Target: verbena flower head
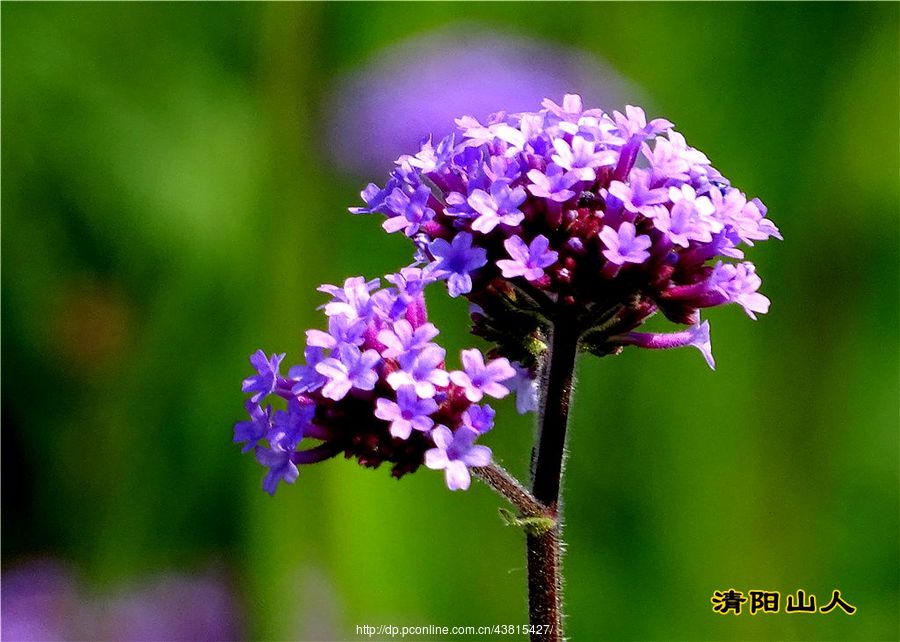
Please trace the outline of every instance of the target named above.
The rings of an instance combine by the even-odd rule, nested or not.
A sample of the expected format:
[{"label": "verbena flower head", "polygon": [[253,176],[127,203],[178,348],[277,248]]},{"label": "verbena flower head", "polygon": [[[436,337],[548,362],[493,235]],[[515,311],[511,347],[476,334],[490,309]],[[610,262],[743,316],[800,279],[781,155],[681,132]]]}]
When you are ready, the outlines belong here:
[{"label": "verbena flower head", "polygon": [[[258,461],[268,469],[262,487],[272,495],[281,482],[294,483],[303,465],[324,461],[341,453],[369,468],[389,463],[396,478],[417,470],[423,464],[445,471],[446,483],[452,489],[466,489],[469,484],[469,467],[489,464],[490,448],[474,444],[476,438],[492,428],[494,412],[488,405],[474,405],[485,395],[501,398],[510,392],[502,383],[517,373],[505,357],[488,360],[477,350],[464,350],[461,358],[465,370],[449,372],[444,365],[445,350],[431,341],[439,334],[434,325],[428,322],[423,290],[437,278],[410,267],[386,278],[393,286],[381,288],[379,280],[367,281],[361,277],[348,278],[342,286],[325,285],[319,289],[332,297],[323,307],[329,330],[308,330],[304,363],[290,367],[286,377],[280,372],[284,354],[269,356],[258,350],[250,359],[257,373],[244,381],[243,390],[251,395],[245,404],[250,418],[234,425],[234,442],[243,444],[244,453],[253,450]],[[283,408],[272,408],[271,400]]]},{"label": "verbena flower head", "polygon": [[[717,171],[703,153],[689,146],[667,119],[648,120],[641,108],[628,106],[623,113],[584,108],[580,96],[566,95],[560,105],[547,98],[538,112],[495,113],[483,123],[468,115],[457,119],[458,132],[438,141],[426,140],[415,154],[400,156],[384,188],[370,184],[362,194],[365,205],[350,211],[383,215],[386,231],[402,231],[414,241],[420,273],[446,281],[450,296],[466,296],[473,304],[474,332],[498,344],[499,353],[521,363],[533,376],[536,352],[551,323],[562,314],[577,326],[584,348],[601,355],[619,352],[625,344],[651,348],[697,346],[712,367],[708,325],[700,325],[699,309],[737,302],[751,318],[768,310],[769,300],[757,291],[761,282],[752,263],[743,260],[743,247],[780,235],[759,199],[750,200]],[[642,337],[632,331],[658,311],[674,322],[691,326],[688,331]],[[456,377],[473,398],[479,393]]]}]

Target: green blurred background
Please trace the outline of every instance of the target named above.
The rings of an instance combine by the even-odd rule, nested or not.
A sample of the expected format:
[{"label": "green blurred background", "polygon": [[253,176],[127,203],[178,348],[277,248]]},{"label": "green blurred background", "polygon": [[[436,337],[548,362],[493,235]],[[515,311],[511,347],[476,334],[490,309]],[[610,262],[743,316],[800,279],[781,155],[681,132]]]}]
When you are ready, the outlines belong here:
[{"label": "green blurred background", "polygon": [[[898,4],[3,4],[2,9],[2,343],[3,569],[38,556],[67,561],[100,593],[163,568],[188,572],[212,563],[227,569],[243,604],[245,634],[252,639],[356,639],[356,624],[465,625],[520,623],[526,619],[523,543],[497,516],[498,499],[480,484],[467,493],[449,493],[437,474],[425,471],[398,482],[340,459],[304,470],[299,482],[270,498],[259,488],[263,469],[231,443],[232,423],[243,414],[239,382],[250,371],[246,356],[259,347],[299,360],[304,329],[321,325],[315,286],[354,274],[381,275],[409,262],[405,240],[383,236],[377,218],[346,215],[367,180],[382,180],[390,165],[369,177],[348,177],[327,160],[321,140],[329,83],[390,43],[459,21],[580,48],[610,62],[737,185],[764,200],[785,238],[751,250],[774,306],[758,323],[732,308],[710,312],[718,370],[711,373],[693,351],[638,352],[580,362],[566,487],[567,632],[575,639],[869,640],[898,638],[898,187],[899,165]],[[813,592],[823,601],[837,587],[858,614],[715,615],[709,601],[714,590],[733,588]],[[524,475],[532,430],[505,400],[489,444],[509,468]],[[469,344],[463,304],[432,296],[432,311],[451,352]]]}]

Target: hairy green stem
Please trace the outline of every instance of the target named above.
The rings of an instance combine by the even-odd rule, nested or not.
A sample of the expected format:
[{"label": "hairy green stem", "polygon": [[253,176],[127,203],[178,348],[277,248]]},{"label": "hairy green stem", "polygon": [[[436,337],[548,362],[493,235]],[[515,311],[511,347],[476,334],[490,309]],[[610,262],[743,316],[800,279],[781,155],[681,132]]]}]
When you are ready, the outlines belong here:
[{"label": "hairy green stem", "polygon": [[563,639],[562,618],[561,534],[560,495],[564,464],[566,435],[579,337],[578,326],[574,319],[559,315],[553,324],[550,349],[542,376],[541,399],[537,441],[533,455],[533,494],[536,500],[547,507],[549,515],[555,519],[555,527],[543,533],[532,533],[527,536],[528,584],[529,590],[529,615],[532,628],[531,638],[533,642],[558,642]]},{"label": "hairy green stem", "polygon": [[506,510],[501,512],[508,524],[522,527],[526,534],[528,576],[530,635],[532,642],[559,642],[563,639],[562,620],[561,534],[560,495],[564,465],[566,434],[580,332],[576,320],[561,315],[554,321],[550,345],[543,366],[538,433],[532,459],[533,491],[529,491],[503,468],[495,464],[473,469],[473,473],[518,509],[520,517],[510,516]]}]

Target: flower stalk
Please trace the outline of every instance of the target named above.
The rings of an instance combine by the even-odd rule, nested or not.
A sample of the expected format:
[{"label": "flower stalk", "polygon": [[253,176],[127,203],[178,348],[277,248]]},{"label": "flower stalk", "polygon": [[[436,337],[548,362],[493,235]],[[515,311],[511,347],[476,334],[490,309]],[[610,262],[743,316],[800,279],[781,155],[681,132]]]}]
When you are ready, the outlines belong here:
[{"label": "flower stalk", "polygon": [[547,517],[549,512],[546,506],[542,505],[522,484],[499,465],[492,462],[487,466],[476,468],[472,471],[474,475],[496,491],[518,509],[521,516],[525,518]]},{"label": "flower stalk", "polygon": [[[557,642],[563,639],[562,621],[561,528],[561,493],[564,470],[566,435],[574,381],[574,373],[580,334],[577,322],[562,312],[553,325],[550,349],[545,356],[537,440],[533,457],[533,491],[529,492],[511,475],[495,464],[475,470],[476,476],[493,488],[517,508],[525,519],[507,519],[507,523],[523,527],[526,533],[529,602],[529,618],[532,629],[531,639],[535,642]],[[535,528],[530,518],[540,518],[541,528]]]},{"label": "flower stalk", "polygon": [[555,642],[563,639],[562,618],[561,533],[562,528],[561,493],[564,468],[566,436],[579,338],[578,326],[572,319],[562,312],[553,323],[549,353],[546,357],[539,414],[538,435],[533,458],[533,493],[536,499],[548,508],[550,514],[555,520],[555,528],[540,534],[532,533],[527,536],[527,555],[530,621],[533,626],[532,641]]},{"label": "flower stalk", "polygon": [[549,352],[545,357],[546,365],[542,374],[541,396],[538,421],[538,436],[533,457],[533,493],[536,499],[556,513],[558,508],[564,461],[566,432],[574,378],[574,370],[579,338],[579,333],[575,321],[564,314],[560,314],[553,324]]}]

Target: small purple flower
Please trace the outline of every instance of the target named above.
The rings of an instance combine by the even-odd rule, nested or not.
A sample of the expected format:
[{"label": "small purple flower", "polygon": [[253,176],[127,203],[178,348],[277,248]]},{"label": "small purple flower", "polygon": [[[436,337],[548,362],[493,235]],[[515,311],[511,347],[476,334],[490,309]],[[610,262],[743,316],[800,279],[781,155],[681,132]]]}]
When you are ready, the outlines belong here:
[{"label": "small purple flower", "polygon": [[582,97],[577,94],[565,94],[561,106],[557,104],[552,100],[548,98],[544,98],[541,104],[548,111],[562,120],[570,122],[577,122],[582,115],[583,111],[583,104]]},{"label": "small purple flower", "polygon": [[329,379],[321,391],[324,397],[337,401],[341,399],[354,387],[360,390],[372,390],[379,378],[374,368],[382,360],[377,351],[370,349],[362,353],[358,347],[348,344],[342,344],[338,347],[339,359],[331,357],[325,359],[316,365],[316,370]]},{"label": "small purple flower", "polygon": [[290,380],[295,382],[292,388],[292,394],[296,395],[307,392],[312,392],[322,387],[326,383],[327,378],[317,371],[316,367],[325,357],[324,348],[314,346],[305,348],[305,356],[306,364],[291,367],[288,373]]},{"label": "small purple flower", "polygon": [[453,149],[454,136],[452,134],[440,140],[436,149],[432,143],[433,138],[429,136],[422,144],[419,152],[413,156],[408,155],[400,156],[399,163],[405,162],[423,173],[433,172],[438,167],[447,161]]},{"label": "small purple flower", "polygon": [[492,126],[492,130],[496,138],[508,144],[508,146],[516,151],[520,151],[525,147],[526,141],[525,137],[520,130],[504,123],[499,123]]},{"label": "small purple flower", "polygon": [[624,114],[618,111],[613,111],[613,116],[623,138],[629,138],[636,135],[644,137],[653,136],[664,132],[674,126],[670,121],[661,118],[655,119],[648,124],[644,110],[639,107],[626,105]]},{"label": "small purple flower", "polygon": [[256,403],[266,396],[274,392],[280,378],[280,365],[286,354],[274,354],[268,359],[264,351],[259,350],[250,357],[250,362],[256,369],[258,374],[245,379],[242,384],[242,391],[255,393],[249,398],[252,402]]},{"label": "small purple flower", "polygon": [[538,395],[537,380],[532,376],[527,368],[522,367],[515,363],[511,363],[516,372],[515,377],[507,383],[508,387],[515,390],[516,396],[516,407],[519,414],[523,414],[536,411],[538,406]]},{"label": "small purple flower", "polygon": [[611,181],[608,192],[624,203],[625,209],[632,213],[639,214],[652,218],[655,212],[653,206],[668,202],[668,192],[665,188],[649,189],[649,173],[639,170],[632,170],[629,185],[618,181]]},{"label": "small purple flower", "polygon": [[673,207],[671,211],[665,207],[659,206],[654,206],[653,223],[656,228],[664,233],[673,244],[686,248],[690,245],[690,241],[696,236],[704,236],[702,227],[695,218],[693,209],[689,207]]},{"label": "small purple flower", "polygon": [[[323,286],[334,297],[328,332],[309,332],[305,364],[290,368],[290,381],[271,374],[274,384],[266,383],[262,390],[272,389],[287,400],[287,408],[279,411],[252,401],[246,402],[249,419],[235,425],[235,442],[244,444],[244,451],[253,450],[258,460],[268,468],[263,485],[268,494],[274,493],[280,482],[291,483],[297,478],[299,466],[325,461],[342,453],[369,468],[390,461],[392,474],[398,478],[419,468],[432,442],[430,435],[437,417],[451,417],[463,432],[484,433],[493,427],[494,409],[462,401],[462,397],[503,396],[509,391],[499,383],[514,374],[506,359],[498,359],[486,364],[479,351],[463,355],[464,371],[455,375],[461,386],[448,389],[452,381],[444,365],[445,350],[432,342],[438,330],[428,322],[422,289],[425,282],[434,282],[433,270],[410,268],[387,279],[396,286],[370,290],[375,283],[359,278],[346,280],[344,287]],[[466,466],[489,461],[489,450],[474,449],[471,438],[450,449],[448,479],[461,489]],[[261,351],[253,360],[264,372],[277,372],[281,357],[268,358]],[[300,449],[306,438],[322,442],[312,447]],[[397,309],[395,321],[384,311]],[[365,310],[365,316],[347,316]],[[361,336],[361,346],[351,343]],[[257,377],[247,387],[256,387]],[[445,445],[453,445],[453,435]]]},{"label": "small purple flower", "polygon": [[490,166],[485,168],[485,173],[490,180],[497,182],[511,183],[517,181],[521,174],[521,165],[516,161],[504,156],[495,156],[490,159]]},{"label": "small purple flower", "polygon": [[708,165],[709,161],[705,154],[687,145],[683,136],[671,129],[667,134],[668,138],[661,136],[655,137],[655,146],[651,149],[649,145],[645,143],[642,148],[644,155],[650,163],[653,170],[653,175],[681,181],[687,180],[692,167],[696,165]]},{"label": "small purple flower", "polygon": [[490,194],[480,189],[476,189],[469,195],[467,202],[472,209],[480,215],[472,223],[472,230],[486,234],[493,230],[498,224],[516,225],[523,220],[525,214],[517,208],[525,201],[527,196],[524,188],[518,187],[511,189],[507,183],[502,181],[492,183],[490,190]]},{"label": "small purple flower", "polygon": [[522,148],[525,143],[525,139],[521,131],[504,122],[498,122],[503,113],[496,113],[489,116],[487,125],[483,125],[477,118],[470,116],[464,116],[455,120],[458,127],[463,133],[464,146],[478,146],[485,143],[493,143],[497,140],[517,148]]},{"label": "small purple flower", "polygon": [[621,266],[627,263],[641,264],[651,256],[647,250],[651,244],[651,239],[645,235],[636,235],[635,225],[627,221],[620,224],[618,231],[608,226],[605,227],[598,233],[606,248],[602,253],[613,265]]},{"label": "small purple flower", "polygon": [[450,297],[455,297],[470,292],[472,288],[471,272],[487,264],[487,253],[485,249],[480,247],[472,247],[472,235],[465,232],[459,232],[450,243],[440,238],[431,242],[429,250],[436,260],[432,265],[432,274],[439,278],[447,278]]},{"label": "small purple flower", "polygon": [[618,158],[618,153],[610,150],[595,150],[595,143],[580,136],[574,136],[571,145],[561,138],[554,138],[553,144],[556,154],[552,156],[552,161],[562,168],[569,171],[580,180],[589,181],[594,181],[596,177],[595,167],[614,165]]},{"label": "small purple flower", "polygon": [[423,293],[426,286],[435,281],[435,279],[421,268],[412,266],[403,268],[397,273],[387,275],[385,279],[396,288],[398,297],[402,300],[408,301],[409,297],[415,297]]},{"label": "small purple flower", "polygon": [[408,314],[411,308],[414,312],[413,316],[425,318],[424,299],[422,295],[426,286],[436,281],[434,275],[419,267],[409,266],[394,274],[390,274],[385,277],[387,281],[394,285],[395,289],[387,292],[388,296],[384,303],[390,303],[385,307],[386,317],[391,320],[396,320]]},{"label": "small purple flower", "polygon": [[317,290],[331,295],[334,299],[324,306],[326,315],[331,316],[343,314],[350,319],[366,318],[371,310],[371,298],[370,293],[379,286],[379,279],[367,281],[362,277],[352,277],[347,279],[342,287],[327,284],[320,286]]},{"label": "small purple flower", "polygon": [[504,245],[512,260],[497,260],[497,266],[501,269],[503,277],[510,278],[523,276],[530,281],[535,281],[544,276],[544,268],[548,267],[557,261],[558,253],[549,249],[549,240],[543,235],[539,235],[532,240],[530,246],[526,246],[523,240],[518,236],[514,236],[504,241]]},{"label": "small purple flower", "polygon": [[248,452],[254,448],[260,440],[264,439],[269,432],[270,422],[271,407],[264,408],[249,399],[245,404],[247,410],[250,417],[249,421],[237,422],[234,427],[233,443],[245,443],[242,453]]},{"label": "small purple flower", "polygon": [[715,362],[712,354],[708,321],[703,321],[683,331],[671,333],[649,333],[631,332],[621,335],[611,337],[611,341],[624,345],[634,345],[645,348],[654,349],[667,349],[690,346],[699,350],[711,369],[715,369]]},{"label": "small purple flower", "polygon": [[427,323],[414,329],[407,319],[400,319],[394,323],[393,328],[381,330],[376,339],[386,347],[382,352],[383,357],[396,359],[409,352],[418,352],[440,333],[433,324]]},{"label": "small purple flower", "polygon": [[[783,237],[774,222],[765,218],[759,219],[760,232],[763,236],[754,240],[764,240],[773,237],[783,241]],[[768,209],[759,198],[754,198],[748,202],[745,208],[751,208],[755,209],[759,217],[764,217],[767,215]]]},{"label": "small purple flower", "polygon": [[296,397],[289,399],[287,410],[279,410],[274,413],[270,432],[267,438],[271,446],[277,446],[287,451],[294,451],[302,439],[306,428],[315,414],[315,405],[311,403],[302,403]]},{"label": "small purple flower", "polygon": [[480,406],[472,404],[463,414],[461,418],[464,426],[465,426],[480,434],[484,434],[492,429],[494,424],[495,411],[491,406],[487,405]]},{"label": "small purple flower", "polygon": [[446,483],[450,490],[468,489],[471,479],[468,467],[479,467],[488,465],[491,460],[491,451],[487,446],[473,444],[479,433],[465,426],[460,426],[454,434],[445,425],[438,425],[432,430],[431,437],[436,447],[425,452],[425,463],[428,468],[435,470],[444,470]]},{"label": "small purple flower", "polygon": [[[765,235],[765,239],[760,240],[765,240],[769,238],[776,238],[779,240],[783,240],[783,236],[781,235],[780,231],[773,221],[765,218],[759,221],[759,230],[760,234]],[[758,201],[760,199],[754,199],[754,201]]]},{"label": "small purple flower", "polygon": [[431,191],[427,185],[420,185],[410,198],[401,190],[396,188],[386,200],[387,207],[397,215],[385,220],[381,226],[389,233],[403,230],[406,235],[411,237],[417,233],[421,224],[434,218],[435,212],[426,205],[431,195]]},{"label": "small purple flower", "polygon": [[334,349],[339,343],[349,343],[357,346],[363,344],[363,334],[366,327],[365,319],[351,319],[340,313],[330,317],[328,322],[329,328],[328,332],[312,329],[306,332],[308,346],[329,349]]},{"label": "small purple flower", "polygon": [[438,405],[432,398],[420,399],[414,386],[404,385],[397,390],[397,402],[382,398],[377,399],[376,404],[375,416],[383,420],[391,422],[390,431],[393,436],[402,439],[408,439],[413,429],[423,432],[428,432],[435,423],[428,415],[437,411]]},{"label": "small purple flower", "polygon": [[539,137],[543,134],[545,117],[543,114],[535,113],[520,113],[519,128],[529,146],[533,149],[533,143],[537,142],[540,146],[542,142]]},{"label": "small purple flower", "polygon": [[352,207],[348,210],[354,214],[359,214],[382,213],[387,212],[386,199],[393,191],[396,181],[390,181],[383,190],[373,183],[369,183],[365,189],[360,194],[362,200],[366,203],[366,207]]},{"label": "small purple flower", "polygon": [[494,129],[484,126],[476,117],[466,115],[455,119],[455,123],[462,133],[465,140],[464,144],[468,146],[475,146],[492,142],[495,137]]},{"label": "small purple flower", "polygon": [[453,383],[463,388],[468,399],[473,402],[477,402],[481,400],[484,394],[497,398],[501,398],[509,394],[509,389],[500,383],[513,377],[516,373],[506,358],[497,358],[485,364],[482,353],[478,349],[462,350],[461,357],[464,371],[454,371],[449,375]]},{"label": "small purple flower", "polygon": [[270,449],[265,447],[257,446],[255,452],[257,461],[269,469],[263,481],[263,488],[269,495],[274,495],[280,481],[290,484],[295,482],[299,473],[298,469],[291,459],[291,452],[286,451],[277,446]]},{"label": "small purple flower", "polygon": [[712,240],[712,234],[717,233],[723,229],[723,224],[713,217],[716,208],[707,196],[697,196],[695,190],[689,185],[683,185],[680,189],[673,187],[669,187],[669,198],[672,202],[671,219],[688,221],[684,234],[687,239],[708,243]]},{"label": "small purple flower", "polygon": [[736,265],[719,262],[715,267],[708,281],[708,286],[717,291],[729,302],[735,302],[742,306],[749,317],[756,320],[756,313],[766,314],[770,306],[770,300],[757,291],[761,284],[761,280],[755,271],[755,267],[752,263],[744,262]]},{"label": "small purple flower", "polygon": [[575,196],[575,192],[569,189],[580,180],[575,173],[567,172],[557,165],[551,162],[545,173],[537,169],[530,170],[527,175],[531,182],[527,187],[533,196],[545,198],[555,202],[562,203]]},{"label": "small purple flower", "polygon": [[466,195],[459,192],[450,192],[445,198],[447,205],[444,212],[447,216],[463,218],[475,218],[477,214],[468,203]]},{"label": "small purple flower", "polygon": [[444,349],[434,344],[430,344],[417,353],[407,353],[398,360],[402,369],[391,373],[387,376],[387,383],[396,390],[405,385],[413,385],[418,396],[424,399],[431,399],[436,393],[436,386],[444,387],[449,384],[449,374],[438,366],[443,362],[446,353]]},{"label": "small purple flower", "polygon": [[716,216],[732,228],[741,240],[752,246],[754,241],[765,240],[773,236],[780,239],[781,235],[772,222],[764,218],[765,207],[758,199],[748,202],[743,193],[736,189],[726,189],[724,193],[714,186],[709,192],[709,197],[714,207]]}]

